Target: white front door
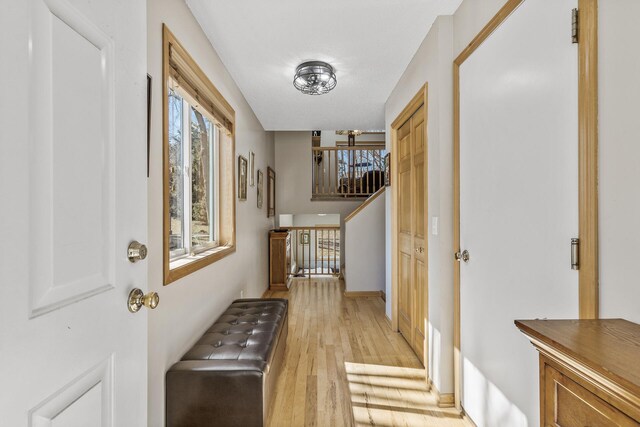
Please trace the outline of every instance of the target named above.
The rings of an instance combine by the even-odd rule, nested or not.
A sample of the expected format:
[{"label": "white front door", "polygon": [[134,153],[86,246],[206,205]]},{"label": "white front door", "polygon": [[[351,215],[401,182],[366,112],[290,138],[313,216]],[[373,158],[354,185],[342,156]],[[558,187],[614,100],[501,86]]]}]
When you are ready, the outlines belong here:
[{"label": "white front door", "polygon": [[461,317],[462,406],[478,426],[532,427],[539,424],[537,354],[514,325],[514,319],[578,318],[578,273],[570,269],[570,242],[578,233],[578,150],[577,45],[571,43],[571,9],[577,6],[577,0],[527,0],[460,66],[460,249],[469,251],[469,261],[461,263],[460,301]]},{"label": "white front door", "polygon": [[132,263],[126,258],[129,241],[146,242],[147,228],[146,145],[146,2],[142,0],[20,0],[3,3],[0,15],[0,42],[2,95],[0,99],[0,406],[0,426],[145,426],[147,417],[147,320],[145,310],[133,315],[127,309],[127,296],[133,287],[147,290],[147,262]]}]

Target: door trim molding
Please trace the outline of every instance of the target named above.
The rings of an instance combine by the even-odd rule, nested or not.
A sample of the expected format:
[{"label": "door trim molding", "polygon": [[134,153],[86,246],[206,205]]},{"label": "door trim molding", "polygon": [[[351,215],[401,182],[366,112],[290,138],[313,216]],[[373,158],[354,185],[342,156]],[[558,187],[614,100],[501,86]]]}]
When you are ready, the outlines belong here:
[{"label": "door trim molding", "polygon": [[[399,331],[398,308],[399,301],[398,294],[398,258],[397,254],[398,242],[398,214],[397,210],[398,198],[398,179],[396,163],[398,156],[398,141],[397,137],[399,128],[416,113],[421,108],[425,108],[425,112],[424,128],[426,145],[425,150],[425,167],[428,171],[428,135],[427,130],[428,116],[428,112],[426,108],[428,104],[428,83],[425,83],[397,117],[391,124],[391,226],[391,247],[392,269],[391,278],[392,282],[391,293],[391,306],[392,310],[391,325],[391,329],[396,332]],[[428,376],[428,366],[427,353],[424,357],[426,371]],[[428,254],[428,236],[425,236],[425,246]],[[428,258],[424,263],[428,271]],[[428,340],[428,332],[426,332],[425,340]],[[428,310],[425,309],[426,315],[428,319]],[[428,287],[428,272],[427,274],[427,289]]]},{"label": "door trim molding", "polygon": [[[598,0],[578,0],[579,18],[580,26],[578,52],[578,107],[579,207],[580,268],[579,273],[579,309],[580,319],[598,318],[599,303],[598,234],[598,46],[597,11]],[[454,215],[453,219],[454,231],[454,250],[460,250],[460,67],[475,51],[525,0],[508,0],[503,6],[453,62],[454,98],[454,144],[453,148],[454,162]],[[461,411],[461,398],[460,315],[460,263],[454,262],[454,393],[455,407]]]},{"label": "door trim molding", "polygon": [[599,317],[599,262],[598,221],[598,77],[598,0],[579,0],[579,20],[580,24],[578,52],[578,104],[579,128],[578,132],[579,144],[579,227],[580,249],[579,289],[579,313],[581,319],[594,319]]}]

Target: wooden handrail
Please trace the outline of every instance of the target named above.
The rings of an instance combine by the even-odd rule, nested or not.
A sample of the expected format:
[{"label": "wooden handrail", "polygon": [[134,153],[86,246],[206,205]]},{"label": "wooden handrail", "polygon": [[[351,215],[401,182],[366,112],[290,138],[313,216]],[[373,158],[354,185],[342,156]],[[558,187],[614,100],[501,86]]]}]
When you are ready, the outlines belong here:
[{"label": "wooden handrail", "polygon": [[347,222],[355,216],[360,212],[368,205],[372,202],[383,193],[386,189],[387,188],[383,186],[373,194],[367,199],[358,207],[348,215],[344,218],[345,223]]},{"label": "wooden handrail", "polygon": [[367,146],[361,145],[359,146],[350,146],[328,147],[312,147],[312,151],[358,151],[373,150],[384,151],[386,147],[381,145],[377,145]]},{"label": "wooden handrail", "polygon": [[281,228],[289,230],[316,230],[327,229],[331,230],[336,229],[340,229],[340,225],[321,225],[319,226],[289,226],[281,227]]}]

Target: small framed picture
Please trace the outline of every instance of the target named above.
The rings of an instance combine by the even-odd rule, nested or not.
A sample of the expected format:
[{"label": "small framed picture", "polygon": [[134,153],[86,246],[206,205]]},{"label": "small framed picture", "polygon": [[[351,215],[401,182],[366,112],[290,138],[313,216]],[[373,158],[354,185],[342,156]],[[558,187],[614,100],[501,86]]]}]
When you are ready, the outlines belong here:
[{"label": "small framed picture", "polygon": [[391,184],[391,177],[390,168],[391,166],[390,161],[391,163],[390,157],[390,153],[387,153],[384,158],[384,182],[385,186],[390,186]]},{"label": "small framed picture", "polygon": [[257,207],[258,209],[262,209],[263,203],[263,172],[259,169],[257,172]]},{"label": "small framed picture", "polygon": [[309,245],[310,241],[310,232],[308,231],[301,231],[299,240],[302,245]]},{"label": "small framed picture", "polygon": [[255,154],[252,150],[249,153],[249,184],[252,188],[255,184],[254,178],[255,176]]},{"label": "small framed picture", "polygon": [[267,217],[275,216],[276,206],[276,193],[275,184],[276,175],[274,170],[267,166]]},{"label": "small framed picture", "polygon": [[246,201],[247,197],[247,183],[248,163],[247,159],[242,156],[238,156],[238,198],[242,201]]}]

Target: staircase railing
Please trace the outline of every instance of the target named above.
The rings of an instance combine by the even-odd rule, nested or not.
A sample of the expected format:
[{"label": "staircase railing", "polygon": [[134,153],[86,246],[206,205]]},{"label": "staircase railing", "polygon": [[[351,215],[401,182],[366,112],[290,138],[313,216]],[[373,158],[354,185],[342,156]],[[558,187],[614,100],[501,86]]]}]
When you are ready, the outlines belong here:
[{"label": "staircase railing", "polygon": [[387,151],[383,148],[372,146],[360,146],[358,147],[312,147],[312,198],[316,199],[355,198],[367,198],[384,186],[384,158]]},{"label": "staircase railing", "polygon": [[340,226],[306,226],[304,227],[286,227],[289,229],[292,254],[292,276],[297,277],[310,277],[313,275],[321,275],[338,276],[340,273],[340,264],[341,260],[340,253],[341,238],[340,235]]}]

